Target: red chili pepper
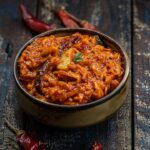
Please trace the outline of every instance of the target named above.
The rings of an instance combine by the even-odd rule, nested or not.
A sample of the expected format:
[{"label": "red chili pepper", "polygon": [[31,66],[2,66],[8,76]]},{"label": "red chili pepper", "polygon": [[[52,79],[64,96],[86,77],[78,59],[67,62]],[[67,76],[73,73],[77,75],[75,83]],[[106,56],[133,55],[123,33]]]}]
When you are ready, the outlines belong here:
[{"label": "red chili pepper", "polygon": [[41,142],[37,139],[32,136],[24,131],[25,130],[21,130],[14,128],[5,118],[5,122],[9,128],[11,130],[15,133],[19,144],[25,149],[23,150],[46,150],[46,145]]},{"label": "red chili pepper", "polygon": [[65,11],[64,9],[61,9],[56,12],[57,15],[65,26],[69,28],[76,28],[77,27],[78,29],[79,26],[76,22],[71,19]]},{"label": "red chili pepper", "polygon": [[92,147],[92,150],[102,150],[102,145],[99,143],[95,142]]},{"label": "red chili pepper", "polygon": [[80,23],[81,26],[87,29],[95,30],[96,31],[97,30],[95,26],[91,24],[87,21],[82,20]]},{"label": "red chili pepper", "polygon": [[[96,26],[95,26],[91,24],[87,21],[85,20],[81,20],[78,18],[74,16],[65,10],[63,6],[61,9],[57,11],[57,13],[61,13],[61,14],[65,15],[66,18],[70,18],[68,19],[74,21],[77,23],[82,27],[87,29],[96,30],[97,30]],[[64,19],[65,21],[65,18]]]},{"label": "red chili pepper", "polygon": [[53,24],[50,25],[38,19],[31,14],[23,4],[20,4],[19,7],[22,19],[30,29],[38,33],[45,32],[43,31],[51,30],[55,28],[55,25]]}]

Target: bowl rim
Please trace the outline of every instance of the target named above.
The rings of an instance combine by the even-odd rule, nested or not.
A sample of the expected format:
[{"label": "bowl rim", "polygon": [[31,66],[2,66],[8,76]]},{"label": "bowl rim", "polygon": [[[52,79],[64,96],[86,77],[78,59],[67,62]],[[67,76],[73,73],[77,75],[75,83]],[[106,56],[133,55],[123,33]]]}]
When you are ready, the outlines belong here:
[{"label": "bowl rim", "polygon": [[[129,58],[126,52],[115,40],[103,33],[98,31],[88,30],[90,29],[76,28],[58,28],[60,29],[56,29],[49,31],[44,32],[35,36],[26,42],[20,49],[17,53],[14,62],[14,77],[18,87],[25,96],[29,97],[29,100],[42,106],[54,109],[69,110],[76,110],[80,109],[80,110],[84,109],[104,103],[107,101],[108,101],[115,95],[119,93],[124,86],[128,78],[129,74],[130,63]],[[115,45],[116,48],[116,45],[118,49],[122,54],[124,58],[125,64],[125,72],[123,78],[119,84],[115,89],[105,96],[99,99],[88,103],[76,105],[62,105],[48,102],[42,101],[39,99],[33,96],[26,91],[21,84],[18,77],[17,69],[17,65],[18,59],[21,54],[28,44],[29,45],[34,40],[37,38],[50,35],[62,33],[64,32],[65,33],[73,33],[77,32],[81,33],[84,32],[88,34],[101,36],[101,37],[105,38]]]}]

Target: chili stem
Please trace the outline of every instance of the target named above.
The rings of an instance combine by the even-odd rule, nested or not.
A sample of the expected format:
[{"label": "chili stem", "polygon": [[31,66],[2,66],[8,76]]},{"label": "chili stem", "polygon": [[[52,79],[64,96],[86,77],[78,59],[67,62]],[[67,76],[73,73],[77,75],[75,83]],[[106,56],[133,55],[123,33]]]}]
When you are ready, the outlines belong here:
[{"label": "chili stem", "polygon": [[9,121],[6,119],[5,118],[5,123],[12,132],[16,134],[19,132],[19,129],[18,129],[11,125]]}]

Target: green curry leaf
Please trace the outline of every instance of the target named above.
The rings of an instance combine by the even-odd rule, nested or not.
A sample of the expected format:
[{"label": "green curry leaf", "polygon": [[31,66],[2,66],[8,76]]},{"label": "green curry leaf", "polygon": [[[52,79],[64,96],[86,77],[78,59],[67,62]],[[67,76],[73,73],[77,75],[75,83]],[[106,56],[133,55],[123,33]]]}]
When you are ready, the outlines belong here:
[{"label": "green curry leaf", "polygon": [[75,54],[74,57],[74,62],[77,63],[81,61],[82,61],[82,56],[81,52],[79,52]]}]

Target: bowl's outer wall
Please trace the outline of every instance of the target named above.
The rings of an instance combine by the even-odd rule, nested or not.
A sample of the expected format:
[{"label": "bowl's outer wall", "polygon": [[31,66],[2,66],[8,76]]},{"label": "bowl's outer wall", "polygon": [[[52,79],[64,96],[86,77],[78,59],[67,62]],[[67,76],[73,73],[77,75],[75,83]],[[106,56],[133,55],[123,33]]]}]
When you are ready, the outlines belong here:
[{"label": "bowl's outer wall", "polygon": [[[101,33],[83,29],[59,29],[61,30],[49,31],[41,34],[35,37],[26,43],[17,54],[14,65],[14,73],[15,79],[19,88],[19,92],[17,89],[17,96],[20,103],[20,104],[25,112],[42,122],[46,124],[55,126],[64,127],[76,127],[88,125],[103,121],[104,120],[110,116],[115,112],[118,110],[125,100],[127,96],[129,87],[128,79],[129,73],[129,61],[128,57],[126,53],[114,40],[107,36]],[[30,44],[35,38],[39,37],[53,34],[58,36],[62,36],[70,34],[77,32],[77,31],[84,34],[97,35],[99,35],[107,45],[113,49],[118,51],[124,56],[125,66],[125,74],[123,79],[117,88],[109,94],[103,98],[94,102],[72,107],[68,106],[58,105],[43,102],[35,98],[27,93],[21,85],[18,78],[17,66],[17,62],[19,57],[26,46]]]},{"label": "bowl's outer wall", "polygon": [[45,124],[53,126],[62,127],[70,127],[68,128],[81,127],[86,126],[94,124],[98,122],[101,122],[107,119],[108,118],[120,108],[125,100],[126,100],[128,93],[129,86],[129,82],[128,80],[124,87],[120,92],[114,96],[108,101],[107,101],[104,103],[97,105],[93,107],[88,108],[84,110],[77,110],[69,111],[55,110],[43,107],[33,102],[28,100],[28,96],[27,98],[22,92],[17,92],[17,96],[20,104],[24,111],[29,115],[33,117],[39,121]]}]

